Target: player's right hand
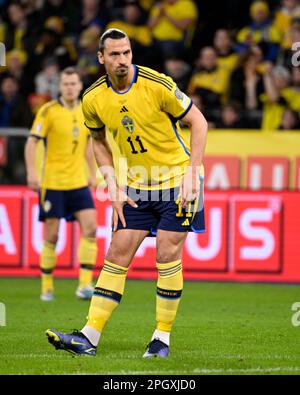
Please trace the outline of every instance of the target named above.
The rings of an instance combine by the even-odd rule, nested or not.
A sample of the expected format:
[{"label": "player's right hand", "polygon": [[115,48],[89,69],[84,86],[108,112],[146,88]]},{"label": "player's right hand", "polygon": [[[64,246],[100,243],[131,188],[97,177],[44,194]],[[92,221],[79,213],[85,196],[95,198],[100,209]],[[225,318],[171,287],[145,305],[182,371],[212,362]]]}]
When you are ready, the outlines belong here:
[{"label": "player's right hand", "polygon": [[37,174],[32,173],[28,173],[27,176],[27,183],[28,187],[34,191],[38,192],[40,189],[40,185],[39,180]]},{"label": "player's right hand", "polygon": [[132,207],[137,208],[138,206],[122,189],[118,188],[116,190],[115,196],[112,196],[112,200],[113,214],[112,219],[113,231],[117,231],[118,220],[119,218],[124,228],[126,228],[126,223],[123,211],[123,206],[127,203],[131,205]]}]

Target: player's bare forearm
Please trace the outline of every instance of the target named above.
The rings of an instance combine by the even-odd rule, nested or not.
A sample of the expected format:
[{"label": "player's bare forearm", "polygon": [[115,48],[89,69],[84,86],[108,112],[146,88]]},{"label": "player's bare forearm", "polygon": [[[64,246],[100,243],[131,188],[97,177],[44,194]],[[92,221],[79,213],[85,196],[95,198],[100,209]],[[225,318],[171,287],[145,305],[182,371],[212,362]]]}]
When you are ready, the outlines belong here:
[{"label": "player's bare forearm", "polygon": [[156,26],[159,21],[160,17],[161,16],[156,16],[154,17],[150,17],[149,21],[148,22],[148,28],[151,30]]},{"label": "player's bare forearm", "polygon": [[36,172],[35,166],[35,162],[37,146],[38,140],[37,139],[33,137],[29,137],[25,145],[25,150],[24,154],[27,173],[32,173]]},{"label": "player's bare forearm", "polygon": [[207,122],[201,112],[193,105],[187,115],[183,118],[183,122],[189,125],[191,129],[191,145],[190,162],[182,181],[178,198],[183,208],[188,203],[193,201],[197,198],[200,188],[200,167],[203,161],[204,153],[206,144],[207,126]]},{"label": "player's bare forearm", "polygon": [[93,139],[93,148],[96,161],[99,168],[108,186],[109,190],[117,188],[117,184],[112,154],[110,147],[106,139]]},{"label": "player's bare forearm", "polygon": [[275,85],[274,82],[272,74],[273,66],[271,62],[266,62],[265,65],[265,71],[263,76],[264,88],[269,100],[272,102],[277,102],[279,98],[280,95],[278,90]]},{"label": "player's bare forearm", "polygon": [[29,137],[25,145],[25,150],[24,154],[26,167],[27,175],[27,183],[30,188],[36,191],[38,191],[40,186],[38,177],[35,165],[35,160],[36,156],[38,139],[34,137]]},{"label": "player's bare forearm", "polygon": [[94,179],[96,176],[96,172],[94,156],[93,148],[91,138],[89,138],[86,145],[85,156],[85,157],[88,167],[91,179]]},{"label": "player's bare forearm", "polygon": [[137,207],[136,203],[126,195],[127,194],[118,187],[113,161],[112,153],[109,145],[106,139],[93,139],[93,145],[96,161],[105,180],[107,184],[113,209],[113,230],[117,231],[118,217],[125,228],[126,224],[125,218],[123,212],[123,207],[126,202],[132,206]]},{"label": "player's bare forearm", "polygon": [[194,104],[188,113],[182,120],[182,121],[190,126],[191,130],[190,147],[191,145],[190,160],[190,166],[195,169],[199,168],[203,161],[206,143],[208,125],[206,120],[203,115],[197,107]]}]

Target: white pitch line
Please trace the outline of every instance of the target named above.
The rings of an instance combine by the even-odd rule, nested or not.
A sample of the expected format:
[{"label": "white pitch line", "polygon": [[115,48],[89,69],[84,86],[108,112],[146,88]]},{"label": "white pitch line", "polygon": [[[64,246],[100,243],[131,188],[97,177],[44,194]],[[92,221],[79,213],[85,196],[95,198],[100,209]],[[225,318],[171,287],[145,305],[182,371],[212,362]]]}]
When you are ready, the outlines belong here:
[{"label": "white pitch line", "polygon": [[[111,375],[118,374],[123,375],[130,374],[134,375],[151,374],[155,375],[159,373],[168,375],[177,374],[230,374],[240,373],[242,374],[253,373],[292,372],[300,372],[300,367],[290,366],[280,366],[278,367],[270,367],[260,368],[262,367],[243,369],[202,369],[198,368],[191,370],[168,370],[164,371],[160,370],[154,370],[126,371],[122,370],[120,371],[104,372],[99,374]],[[67,355],[37,354],[0,354],[1,358],[13,358],[18,359],[39,358],[56,359],[71,358]],[[98,374],[100,373],[78,372],[77,374],[87,375],[92,374]],[[70,374],[70,372],[60,372],[60,374]],[[285,356],[286,359],[289,356]]]},{"label": "white pitch line", "polygon": [[[206,357],[213,359],[244,359],[249,361],[254,359],[269,360],[278,359],[287,360],[285,359],[292,360],[300,360],[300,356],[294,355],[268,355],[268,356],[260,354],[248,355],[236,354],[238,355],[211,355]],[[60,353],[54,354],[50,353],[50,354],[45,353],[41,354],[36,354],[32,353],[26,354],[0,354],[1,358],[52,358],[63,358],[70,357],[70,354],[64,354]],[[131,359],[136,359],[135,357],[131,357]],[[204,357],[206,356],[201,356]]]},{"label": "white pitch line", "polygon": [[281,372],[300,372],[300,367],[281,367],[263,368],[257,367],[259,368],[239,369],[201,369],[185,370],[153,371],[136,371],[104,372],[108,375],[118,374],[123,375],[138,374],[136,375],[143,374],[159,374],[157,373],[169,375],[176,374],[201,374],[230,373],[228,374],[235,373],[258,373]]},{"label": "white pitch line", "polygon": [[[227,355],[209,356],[210,359],[244,359],[250,361],[254,359],[269,360],[277,359],[286,360],[300,360],[300,356],[292,355],[294,356],[288,355],[268,355],[270,356],[262,355],[249,355],[251,356],[238,354],[236,355]],[[60,353],[54,354],[46,354],[48,353],[38,354],[31,353],[25,354],[0,354],[1,358],[48,358],[52,359],[61,358],[67,358],[72,356],[66,353],[64,354]],[[132,357],[131,359],[137,359]],[[299,368],[300,370],[300,365]]]}]

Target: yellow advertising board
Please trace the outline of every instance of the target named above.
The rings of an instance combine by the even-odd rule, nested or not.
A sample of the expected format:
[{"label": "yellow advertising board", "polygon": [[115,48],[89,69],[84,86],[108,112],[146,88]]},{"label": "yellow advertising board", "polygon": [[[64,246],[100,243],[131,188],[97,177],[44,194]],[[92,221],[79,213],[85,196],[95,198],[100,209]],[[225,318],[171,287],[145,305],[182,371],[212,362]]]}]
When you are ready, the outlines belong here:
[{"label": "yellow advertising board", "polygon": [[242,185],[245,185],[245,161],[248,157],[255,156],[279,156],[288,157],[291,163],[290,186],[292,187],[295,171],[295,158],[300,157],[300,131],[276,131],[270,132],[251,130],[236,130],[232,131],[224,130],[210,130],[208,134],[206,151],[206,155],[236,155],[240,157],[244,166],[242,166]]},{"label": "yellow advertising board", "polygon": [[[300,131],[281,131],[267,132],[259,130],[237,130],[231,131],[217,129],[219,130],[209,130],[207,140],[206,155],[222,156],[226,155],[230,156],[234,155],[240,157],[242,161],[242,166],[241,185],[244,186],[246,177],[245,172],[245,162],[248,157],[257,156],[278,156],[289,157],[291,166],[290,169],[290,186],[293,187],[293,183],[295,171],[295,158],[300,158]],[[108,133],[108,140],[111,146],[114,157],[115,166],[118,172],[120,154],[118,148]],[[37,160],[37,167],[42,172],[42,167],[44,152],[42,141],[39,147],[39,154]],[[101,174],[97,174],[97,179],[100,184],[104,184]],[[185,140],[189,139],[189,131],[185,129],[184,136]]]}]

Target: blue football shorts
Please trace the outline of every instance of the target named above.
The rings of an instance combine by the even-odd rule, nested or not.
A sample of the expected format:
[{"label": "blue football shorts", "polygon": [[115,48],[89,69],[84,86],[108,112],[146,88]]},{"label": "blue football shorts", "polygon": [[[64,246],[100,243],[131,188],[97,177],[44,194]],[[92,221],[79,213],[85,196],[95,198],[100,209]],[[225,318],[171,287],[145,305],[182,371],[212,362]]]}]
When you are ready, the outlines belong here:
[{"label": "blue football shorts", "polygon": [[42,190],[39,195],[39,220],[44,222],[46,218],[64,218],[68,221],[75,221],[74,213],[86,209],[94,209],[95,207],[94,203],[89,187],[83,187],[78,189],[66,190],[56,190],[50,189]]},{"label": "blue football shorts", "polygon": [[[151,236],[155,236],[158,229],[169,231],[182,232],[193,232],[200,233],[205,232],[204,203],[203,179],[201,179],[201,186],[199,195],[195,202],[188,204],[186,208],[181,207],[177,198],[179,191],[179,187],[171,189],[148,191],[136,189],[129,187],[125,190],[129,197],[135,201],[139,207],[135,208],[126,203],[123,208],[123,211],[126,222],[126,229],[148,230]],[[124,229],[124,228],[119,218],[117,229]]]}]

